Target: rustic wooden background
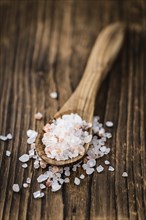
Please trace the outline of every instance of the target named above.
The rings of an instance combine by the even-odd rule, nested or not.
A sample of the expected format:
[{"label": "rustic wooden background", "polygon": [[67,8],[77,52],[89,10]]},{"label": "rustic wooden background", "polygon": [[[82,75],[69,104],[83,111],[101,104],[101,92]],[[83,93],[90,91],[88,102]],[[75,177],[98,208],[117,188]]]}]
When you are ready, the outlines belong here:
[{"label": "rustic wooden background", "polygon": [[[12,133],[14,137],[12,141],[4,143],[0,140],[0,220],[22,220],[26,219],[33,220],[90,220],[145,220],[146,214],[146,156],[145,152],[146,140],[146,18],[146,1],[124,0],[103,0],[85,1],[59,0],[55,1],[47,0],[23,0],[19,1],[11,0],[0,0],[0,46],[1,50],[0,67],[0,134]],[[26,132],[27,128],[37,129],[45,123],[49,115],[53,115],[71,95],[80,80],[92,47],[98,34],[103,27],[114,21],[124,21],[128,26],[124,46],[109,75],[103,84],[97,96],[95,114],[100,115],[102,123],[109,119],[114,122],[113,137],[109,142],[111,153],[107,157],[115,168],[115,172],[111,173],[106,170],[101,174],[94,173],[94,175],[86,178],[77,188],[73,183],[65,185],[60,192],[53,193],[48,190],[45,197],[41,200],[34,200],[32,194],[36,187],[36,178],[41,171],[34,171],[32,162],[29,162],[29,169],[23,170],[17,158],[29,149],[26,143]],[[28,176],[32,177],[32,183],[30,188],[21,190],[18,194],[12,192],[12,185],[17,182],[21,185]],[[38,110],[44,114],[44,121],[34,122],[34,115]],[[53,90],[57,90],[59,94],[58,100],[52,100],[48,94]],[[5,156],[6,148],[13,153],[10,158]],[[127,179],[121,177],[125,169],[129,175]],[[104,157],[98,163],[103,163]],[[72,174],[72,180],[76,174]]]}]

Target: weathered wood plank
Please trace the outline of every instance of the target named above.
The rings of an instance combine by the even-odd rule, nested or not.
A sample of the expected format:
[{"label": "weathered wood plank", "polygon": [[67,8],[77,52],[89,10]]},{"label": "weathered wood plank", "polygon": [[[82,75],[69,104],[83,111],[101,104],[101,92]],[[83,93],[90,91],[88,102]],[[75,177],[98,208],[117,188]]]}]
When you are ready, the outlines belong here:
[{"label": "weathered wood plank", "polygon": [[[146,125],[146,79],[145,74],[146,46],[145,42],[146,34],[146,5],[145,1],[110,1],[105,0],[91,1],[53,1],[49,0],[35,1],[0,1],[0,10],[1,14],[0,25],[1,34],[0,41],[1,50],[0,65],[0,134],[12,132],[14,139],[8,143],[0,142],[0,219],[37,219],[61,220],[66,219],[83,219],[100,220],[104,219],[139,220],[144,220],[146,215],[146,155],[145,151],[146,139],[145,131]],[[48,190],[45,197],[41,200],[34,200],[32,194],[37,189],[36,180],[41,170],[33,170],[33,165],[31,161],[28,168],[25,172],[18,161],[19,156],[27,151],[26,138],[26,132],[27,128],[39,129],[63,104],[75,89],[81,77],[91,50],[99,31],[105,26],[111,22],[120,20],[128,23],[129,28],[123,49],[109,75],[102,85],[96,100],[96,108],[95,113],[100,115],[102,123],[109,119],[114,122],[113,137],[108,143],[112,150],[108,157],[115,169],[115,173],[110,173],[106,170],[101,174],[94,173],[94,175],[86,178],[78,187],[73,184],[75,173],[71,174],[71,184],[65,185],[62,190],[54,194]],[[30,188],[22,190],[19,194],[13,193],[11,189],[14,182],[21,184],[29,177],[33,179]],[[35,123],[34,116],[35,111],[41,111],[44,115],[44,120]],[[48,94],[55,89],[59,94],[58,100],[52,100]],[[12,154],[10,158],[5,157],[5,149],[11,150]],[[130,176],[126,179],[122,178],[121,173],[126,170]],[[97,162],[103,164],[104,158]],[[81,173],[79,169],[77,176]]]}]

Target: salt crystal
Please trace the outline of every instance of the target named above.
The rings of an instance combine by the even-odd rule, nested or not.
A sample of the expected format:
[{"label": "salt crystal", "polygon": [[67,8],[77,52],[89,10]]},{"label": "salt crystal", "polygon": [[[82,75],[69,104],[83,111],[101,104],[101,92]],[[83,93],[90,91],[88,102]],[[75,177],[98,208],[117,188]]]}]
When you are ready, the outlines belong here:
[{"label": "salt crystal", "polygon": [[107,127],[113,127],[113,122],[109,121],[107,121],[106,124]]},{"label": "salt crystal", "polygon": [[70,171],[66,170],[65,169],[65,174],[64,172],[65,176],[70,176]]},{"label": "salt crystal", "polygon": [[110,148],[106,148],[105,154],[107,155],[110,151]]},{"label": "salt crystal", "polygon": [[89,161],[88,159],[87,165],[88,163],[89,167],[94,167],[96,164],[96,160],[94,159],[90,159]]},{"label": "salt crystal", "polygon": [[32,143],[31,145],[31,149],[35,149],[35,143]]},{"label": "salt crystal", "polygon": [[108,170],[112,172],[114,171],[114,168],[111,166],[109,166]]},{"label": "salt crystal", "polygon": [[5,141],[7,140],[7,136],[1,135],[0,136],[0,140]]},{"label": "salt crystal", "polygon": [[37,169],[40,167],[40,164],[38,160],[35,160],[34,163],[34,168]]},{"label": "salt crystal", "polygon": [[74,183],[77,185],[81,184],[80,183],[80,179],[76,177],[75,176]]},{"label": "salt crystal", "polygon": [[40,191],[37,191],[33,193],[34,198],[42,198],[44,195],[44,193]]},{"label": "salt crystal", "polygon": [[40,185],[40,189],[45,189],[47,187],[45,185],[41,183]]},{"label": "salt crystal", "polygon": [[37,178],[38,183],[44,182],[44,181],[48,179],[49,175],[46,173],[42,174]]},{"label": "salt crystal", "polygon": [[39,112],[34,115],[34,116],[36,120],[41,120],[43,116],[40,112]]},{"label": "salt crystal", "polygon": [[100,151],[104,153],[106,150],[107,149],[106,146],[102,146],[101,148],[100,146]]},{"label": "salt crystal", "polygon": [[84,179],[85,177],[84,173],[83,175],[82,173],[80,176],[80,179]]},{"label": "salt crystal", "polygon": [[104,167],[100,165],[96,168],[96,169],[98,173],[101,173],[104,169]]},{"label": "salt crystal", "polygon": [[109,165],[111,163],[107,160],[104,161],[105,165]]},{"label": "salt crystal", "polygon": [[30,184],[31,183],[31,179],[29,177],[26,179],[26,183]]},{"label": "salt crystal", "polygon": [[86,174],[89,175],[90,175],[94,172],[94,168],[87,168],[86,170]]},{"label": "salt crystal", "polygon": [[50,96],[52,99],[56,99],[58,95],[57,92],[52,92],[51,91]]},{"label": "salt crystal", "polygon": [[123,172],[122,177],[128,177],[128,173],[127,172]]},{"label": "salt crystal", "polygon": [[20,190],[20,188],[18,184],[13,184],[13,187],[12,188],[14,192],[19,192]]},{"label": "salt crystal", "polygon": [[7,150],[6,152],[6,156],[10,157],[11,153],[11,152]]},{"label": "salt crystal", "polygon": [[70,181],[70,180],[67,176],[64,180],[65,183],[69,183]]},{"label": "salt crystal", "polygon": [[20,157],[19,158],[20,161],[25,163],[25,162],[29,161],[29,155],[28,154],[24,154]]},{"label": "salt crystal", "polygon": [[112,136],[112,134],[108,132],[106,132],[105,135],[109,140]]},{"label": "salt crystal", "polygon": [[22,164],[23,169],[24,168],[27,168],[28,167],[27,163],[26,163]]},{"label": "salt crystal", "polygon": [[12,138],[12,134],[8,133],[10,134],[7,134],[7,139],[11,140]]},{"label": "salt crystal", "polygon": [[61,187],[60,183],[59,185],[58,182],[52,182],[52,192],[54,192],[58,191]]},{"label": "salt crystal", "polygon": [[28,183],[23,183],[23,187],[26,188],[28,188]]}]

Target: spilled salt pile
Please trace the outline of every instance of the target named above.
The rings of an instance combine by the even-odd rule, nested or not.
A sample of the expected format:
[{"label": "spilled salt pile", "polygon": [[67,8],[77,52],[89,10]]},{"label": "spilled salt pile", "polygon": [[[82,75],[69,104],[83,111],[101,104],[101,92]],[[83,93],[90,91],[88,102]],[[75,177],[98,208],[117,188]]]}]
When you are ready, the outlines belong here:
[{"label": "spilled salt pile", "polygon": [[65,160],[76,157],[80,155],[84,155],[85,151],[84,144],[88,143],[92,140],[92,136],[93,135],[89,134],[88,129],[93,125],[90,123],[88,123],[81,118],[78,114],[72,114],[74,113],[67,115],[63,115],[62,118],[59,118],[55,120],[53,120],[52,124],[47,124],[44,128],[45,133],[42,139],[42,141],[45,146],[45,152],[48,158],[59,160]]}]

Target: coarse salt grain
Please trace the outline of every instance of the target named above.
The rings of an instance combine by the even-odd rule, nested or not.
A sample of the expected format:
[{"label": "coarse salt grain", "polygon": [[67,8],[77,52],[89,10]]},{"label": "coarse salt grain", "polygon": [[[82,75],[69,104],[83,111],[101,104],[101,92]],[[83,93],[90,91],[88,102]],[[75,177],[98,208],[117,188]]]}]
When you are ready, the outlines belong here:
[{"label": "coarse salt grain", "polygon": [[13,187],[12,188],[14,192],[19,192],[20,190],[20,188],[18,184],[13,184]]},{"label": "coarse salt grain", "polygon": [[65,183],[69,183],[70,181],[70,180],[67,176],[64,180]]},{"label": "coarse salt grain", "polygon": [[11,153],[10,151],[6,150],[6,156],[9,157],[10,157]]},{"label": "coarse salt grain", "polygon": [[5,141],[7,140],[7,136],[1,135],[0,136],[0,140]]},{"label": "coarse salt grain", "polygon": [[74,181],[75,185],[80,185],[80,179],[76,177],[75,177]]},{"label": "coarse salt grain", "polygon": [[23,187],[26,188],[28,188],[28,183],[23,183]]},{"label": "coarse salt grain", "polygon": [[39,112],[34,115],[34,116],[36,120],[41,120],[43,117],[43,115]]},{"label": "coarse salt grain", "polygon": [[7,139],[11,140],[12,138],[12,134],[10,133],[8,134],[7,135]]},{"label": "coarse salt grain", "polygon": [[113,122],[109,121],[108,121],[105,123],[107,127],[113,127]]},{"label": "coarse salt grain", "polygon": [[94,171],[94,168],[90,168],[90,167],[86,169],[86,173],[87,175],[91,175]]},{"label": "coarse salt grain", "polygon": [[45,189],[47,187],[45,185],[41,183],[40,185],[40,189]]},{"label": "coarse salt grain", "polygon": [[45,194],[44,193],[40,191],[37,191],[33,193],[33,195],[35,199],[44,197]]},{"label": "coarse salt grain", "polygon": [[104,169],[104,167],[100,165],[96,168],[96,169],[98,173],[101,173]]},{"label": "coarse salt grain", "polygon": [[113,172],[115,169],[111,166],[109,166],[108,169],[109,171]]},{"label": "coarse salt grain", "polygon": [[22,164],[23,169],[24,168],[27,168],[28,167],[27,163],[26,163]]},{"label": "coarse salt grain", "polygon": [[84,179],[85,177],[84,173],[83,175],[82,173],[80,176],[80,179]]},{"label": "coarse salt grain", "polygon": [[26,179],[26,183],[30,184],[31,183],[31,179],[29,177]]},{"label": "coarse salt grain", "polygon": [[27,154],[23,154],[20,158],[19,156],[19,160],[24,163],[28,161],[29,161],[29,155]]},{"label": "coarse salt grain", "polygon": [[107,160],[104,161],[105,165],[109,165],[111,163]]},{"label": "coarse salt grain", "polygon": [[52,99],[56,99],[58,96],[57,92],[52,92],[51,91],[50,96]]},{"label": "coarse salt grain", "polygon": [[123,172],[122,177],[128,177],[128,173],[127,172]]}]

